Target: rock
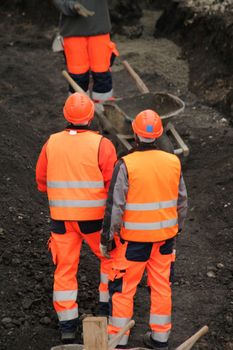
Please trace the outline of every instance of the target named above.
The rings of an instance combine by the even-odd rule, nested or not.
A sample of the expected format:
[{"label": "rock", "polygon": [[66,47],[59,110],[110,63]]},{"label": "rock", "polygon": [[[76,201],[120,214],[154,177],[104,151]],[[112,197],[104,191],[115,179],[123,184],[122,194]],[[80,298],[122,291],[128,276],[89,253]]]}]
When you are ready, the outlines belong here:
[{"label": "rock", "polygon": [[122,26],[119,32],[121,35],[125,35],[127,38],[132,39],[138,38],[142,35],[143,31],[143,25],[141,24],[136,24],[138,25],[126,26]]},{"label": "rock", "polygon": [[50,318],[46,316],[40,319],[40,323],[46,325],[50,324],[52,322]]},{"label": "rock", "polygon": [[23,298],[22,305],[23,309],[29,309],[31,306],[33,302],[30,298],[25,298],[24,300]]},{"label": "rock", "polygon": [[4,326],[10,323],[12,323],[12,319],[9,317],[4,317],[1,321],[1,322]]},{"label": "rock", "polygon": [[224,264],[220,263],[219,263],[216,265],[218,269],[220,269],[224,268]]},{"label": "rock", "polygon": [[216,275],[214,271],[208,271],[207,274],[208,277],[211,278],[216,278]]}]

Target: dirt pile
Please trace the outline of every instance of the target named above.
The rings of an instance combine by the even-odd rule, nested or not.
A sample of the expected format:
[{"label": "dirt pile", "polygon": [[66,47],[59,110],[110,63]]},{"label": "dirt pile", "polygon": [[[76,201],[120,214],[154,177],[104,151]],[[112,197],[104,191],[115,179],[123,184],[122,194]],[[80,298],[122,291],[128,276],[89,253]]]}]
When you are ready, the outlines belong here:
[{"label": "dirt pile", "polygon": [[171,37],[182,45],[183,49],[183,56],[189,60],[190,68],[190,89],[198,95],[202,100],[225,111],[232,122],[233,120],[232,94],[233,86],[233,68],[232,64],[233,60],[233,4],[231,0],[222,1],[218,0],[204,0],[200,1],[186,0],[171,1],[167,3],[166,8],[158,22],[155,31],[155,36],[166,36]]},{"label": "dirt pile", "polygon": [[233,5],[232,0],[184,0],[185,5],[193,9],[194,13],[201,12],[207,14],[223,13],[228,12],[233,10]]}]

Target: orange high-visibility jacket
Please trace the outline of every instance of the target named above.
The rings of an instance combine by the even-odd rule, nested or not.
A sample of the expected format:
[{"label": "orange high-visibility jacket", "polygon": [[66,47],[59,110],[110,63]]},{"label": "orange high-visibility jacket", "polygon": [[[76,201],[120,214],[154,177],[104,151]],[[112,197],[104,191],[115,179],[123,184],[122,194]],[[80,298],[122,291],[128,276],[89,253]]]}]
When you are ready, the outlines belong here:
[{"label": "orange high-visibility jacket", "polygon": [[47,193],[49,202],[51,217],[56,220],[95,220],[103,218],[107,193],[104,184],[103,176],[99,168],[98,159],[98,155],[99,147],[102,136],[90,131],[79,133],[75,133],[71,135],[66,130],[58,133],[51,135],[46,146],[46,152],[48,164],[47,169]]},{"label": "orange high-visibility jacket", "polygon": [[128,173],[129,188],[126,200],[125,211],[123,217],[123,224],[121,230],[121,237],[126,240],[141,242],[154,242],[166,240],[176,235],[178,230],[178,222],[177,205],[179,184],[181,173],[181,167],[179,159],[175,155],[156,150],[149,150],[142,152],[135,152],[123,157]]}]

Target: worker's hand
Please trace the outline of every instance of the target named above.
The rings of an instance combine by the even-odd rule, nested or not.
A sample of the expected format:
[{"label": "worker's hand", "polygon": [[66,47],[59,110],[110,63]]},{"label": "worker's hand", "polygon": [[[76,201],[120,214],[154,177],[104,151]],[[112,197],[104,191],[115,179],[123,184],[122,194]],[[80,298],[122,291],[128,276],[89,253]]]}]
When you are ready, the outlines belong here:
[{"label": "worker's hand", "polygon": [[77,13],[78,14],[83,17],[87,17],[92,16],[96,13],[93,11],[91,11],[87,9],[82,5],[78,2],[77,1],[74,5],[74,8]]},{"label": "worker's hand", "polygon": [[108,246],[104,245],[100,243],[100,246],[99,246],[101,254],[108,259],[112,258],[111,257],[109,253]]}]

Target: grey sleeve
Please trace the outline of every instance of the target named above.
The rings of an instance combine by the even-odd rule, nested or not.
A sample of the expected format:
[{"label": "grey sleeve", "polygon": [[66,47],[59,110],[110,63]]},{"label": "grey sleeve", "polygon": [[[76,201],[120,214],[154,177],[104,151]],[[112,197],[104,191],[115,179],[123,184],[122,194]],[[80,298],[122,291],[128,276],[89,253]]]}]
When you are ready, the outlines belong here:
[{"label": "grey sleeve", "polygon": [[75,2],[71,0],[53,0],[53,2],[56,8],[63,14],[67,16],[76,16],[77,14],[75,10],[74,11],[74,6]]},{"label": "grey sleeve", "polygon": [[121,159],[116,165],[114,169],[107,200],[104,219],[103,224],[103,230],[101,238],[101,243],[106,245],[110,241],[113,239],[115,233],[120,233],[122,222],[122,217],[124,213],[125,209],[126,202],[126,198],[128,191],[128,176],[126,167],[124,162]]},{"label": "grey sleeve", "polygon": [[178,195],[178,201],[177,205],[178,215],[178,230],[181,231],[184,225],[184,223],[187,213],[188,205],[187,192],[186,187],[182,174],[181,174],[179,186]]}]

